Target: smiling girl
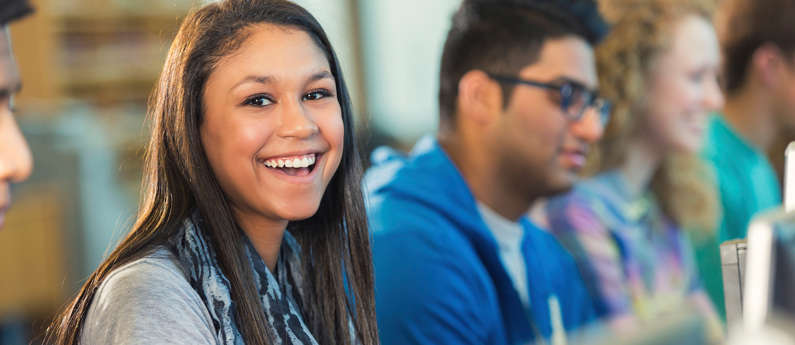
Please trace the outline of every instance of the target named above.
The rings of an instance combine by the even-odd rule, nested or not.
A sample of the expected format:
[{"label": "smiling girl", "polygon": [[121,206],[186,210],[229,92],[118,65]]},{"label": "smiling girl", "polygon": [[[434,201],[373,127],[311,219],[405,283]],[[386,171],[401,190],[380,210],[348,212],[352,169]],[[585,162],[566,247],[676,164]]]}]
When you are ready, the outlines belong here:
[{"label": "smiling girl", "polygon": [[286,0],[228,0],[201,8],[186,18],[171,48],[151,103],[152,137],[147,150],[141,206],[131,232],[94,273],[54,327],[53,340],[59,344],[162,343],[209,344],[377,344],[370,245],[360,185],[361,167],[355,143],[351,106],[339,63],[322,28],[306,10]]},{"label": "smiling girl", "polygon": [[603,139],[589,157],[597,173],[576,186],[568,195],[549,201],[547,209],[550,228],[574,255],[594,299],[597,312],[619,330],[630,330],[642,323],[676,311],[685,304],[699,308],[710,322],[713,337],[719,338],[719,327],[713,308],[702,287],[691,246],[683,229],[694,228],[709,229],[715,226],[715,198],[701,181],[705,173],[696,155],[700,147],[707,115],[723,106],[723,97],[717,81],[717,71],[720,59],[717,39],[710,22],[712,8],[709,0],[607,0],[603,3],[606,15],[616,19],[612,31],[596,50],[600,92],[615,105]]}]

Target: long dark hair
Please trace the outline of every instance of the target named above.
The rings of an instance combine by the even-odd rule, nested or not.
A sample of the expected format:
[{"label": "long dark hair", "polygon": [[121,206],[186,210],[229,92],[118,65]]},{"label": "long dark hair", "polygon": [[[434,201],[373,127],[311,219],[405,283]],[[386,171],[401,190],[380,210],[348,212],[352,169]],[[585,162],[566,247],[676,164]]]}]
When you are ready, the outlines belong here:
[{"label": "long dark hair", "polygon": [[113,270],[148,253],[172,239],[180,228],[181,221],[197,209],[204,220],[203,233],[216,252],[220,268],[231,283],[231,296],[237,306],[235,312],[244,341],[248,344],[273,344],[271,332],[267,326],[248,262],[243,253],[243,233],[236,227],[233,215],[203,151],[199,131],[203,116],[202,97],[206,81],[220,58],[234,52],[257,24],[268,24],[305,31],[325,53],[335,79],[345,132],[341,164],[329,184],[316,214],[309,219],[288,223],[288,229],[301,246],[305,294],[297,301],[310,330],[320,344],[348,344],[352,342],[349,325],[351,319],[358,342],[365,345],[378,343],[375,315],[371,248],[361,188],[362,167],[354,135],[354,126],[349,94],[336,56],[324,31],[314,17],[300,6],[284,0],[229,0],[205,6],[190,14],[184,21],[170,50],[149,106],[149,115],[152,125],[152,137],[146,151],[141,203],[136,220],[129,234],[94,273],[52,327],[48,336],[57,344],[77,344],[92,300],[99,286]]}]

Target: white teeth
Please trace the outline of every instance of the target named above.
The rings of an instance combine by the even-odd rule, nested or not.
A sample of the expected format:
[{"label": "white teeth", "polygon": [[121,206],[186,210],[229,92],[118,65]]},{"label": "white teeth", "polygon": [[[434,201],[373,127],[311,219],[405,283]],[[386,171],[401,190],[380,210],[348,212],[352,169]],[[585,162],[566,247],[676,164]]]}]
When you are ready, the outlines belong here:
[{"label": "white teeth", "polygon": [[287,159],[274,159],[265,161],[263,164],[268,167],[275,168],[280,168],[284,167],[291,168],[306,168],[316,163],[316,157],[314,153],[310,155],[306,155],[301,158]]}]

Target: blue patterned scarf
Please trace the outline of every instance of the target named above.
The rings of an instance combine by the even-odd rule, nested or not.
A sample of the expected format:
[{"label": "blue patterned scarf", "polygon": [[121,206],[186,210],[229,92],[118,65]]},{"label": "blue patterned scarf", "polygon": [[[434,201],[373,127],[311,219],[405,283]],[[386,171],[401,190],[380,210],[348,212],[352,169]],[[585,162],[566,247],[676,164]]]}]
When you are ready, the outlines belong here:
[{"label": "blue patterned scarf", "polygon": [[[317,343],[305,324],[293,296],[300,296],[302,283],[300,260],[298,254],[298,244],[289,232],[285,232],[278,260],[275,277],[268,269],[247,237],[244,246],[255,280],[266,319],[277,344],[316,345]],[[234,312],[235,306],[230,297],[230,283],[219,268],[213,248],[209,246],[201,232],[202,218],[196,211],[192,216],[184,220],[182,234],[174,244],[174,248],[181,263],[189,272],[190,284],[203,300],[212,318],[218,344],[244,344]]]}]

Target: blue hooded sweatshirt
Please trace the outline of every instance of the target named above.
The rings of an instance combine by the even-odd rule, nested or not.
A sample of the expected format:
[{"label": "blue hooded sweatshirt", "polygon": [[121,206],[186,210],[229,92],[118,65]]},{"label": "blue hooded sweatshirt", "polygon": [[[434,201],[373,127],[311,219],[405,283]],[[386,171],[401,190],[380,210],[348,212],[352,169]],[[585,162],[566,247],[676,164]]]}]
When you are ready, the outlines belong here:
[{"label": "blue hooded sweatshirt", "polygon": [[[552,319],[558,313],[565,330],[571,330],[595,319],[593,305],[572,258],[552,236],[534,226],[527,218],[519,221],[525,231],[522,250],[526,263],[531,312],[526,311],[500,258],[497,242],[479,214],[475,200],[462,176],[443,150],[433,138],[427,137],[419,141],[408,157],[388,148],[379,148],[372,154],[374,167],[367,172],[365,179],[368,201],[368,216],[373,232],[377,320],[383,345],[439,344],[478,344],[510,345],[531,343],[539,334],[548,339],[553,331]],[[561,313],[550,311],[550,298],[557,298]]]}]

